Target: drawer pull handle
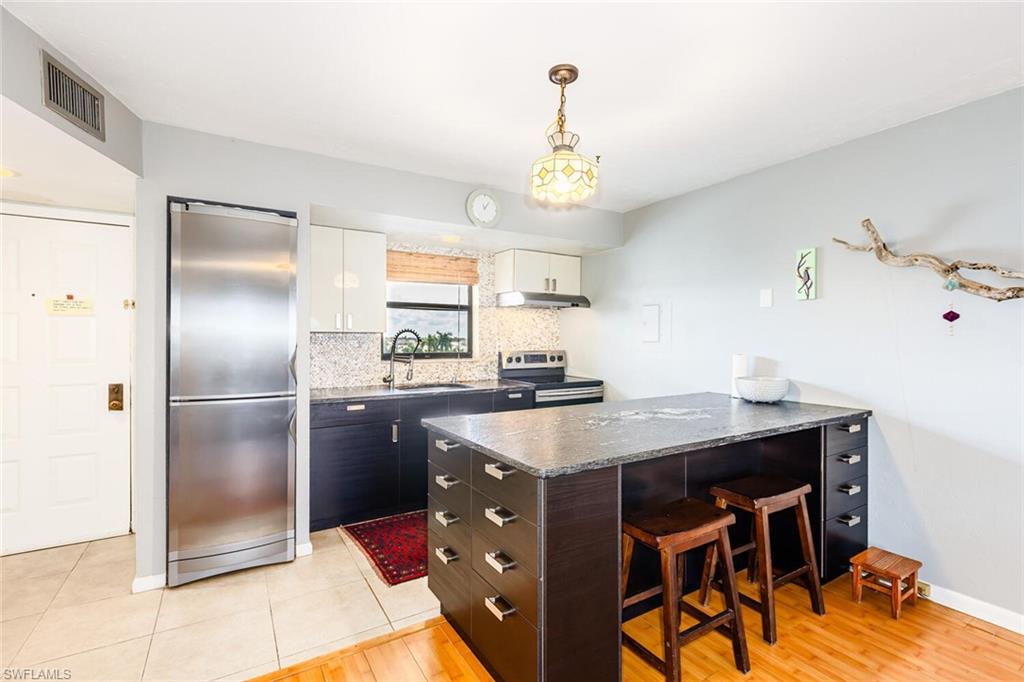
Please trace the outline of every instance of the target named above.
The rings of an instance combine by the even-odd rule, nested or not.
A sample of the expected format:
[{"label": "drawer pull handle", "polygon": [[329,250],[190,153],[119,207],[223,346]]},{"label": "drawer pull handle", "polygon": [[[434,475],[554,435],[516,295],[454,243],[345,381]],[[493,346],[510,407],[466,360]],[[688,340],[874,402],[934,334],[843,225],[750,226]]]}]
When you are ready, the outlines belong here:
[{"label": "drawer pull handle", "polygon": [[491,552],[485,552],[485,561],[497,572],[501,574],[516,567],[517,562],[508,557],[498,550]]},{"label": "drawer pull handle", "polygon": [[501,507],[489,507],[485,509],[485,517],[497,526],[502,527],[518,519],[518,515],[508,510]]},{"label": "drawer pull handle", "polygon": [[844,463],[849,464],[856,464],[862,461],[861,455],[857,454],[846,454],[838,457],[838,460]]},{"label": "drawer pull handle", "polygon": [[442,526],[447,527],[459,521],[459,517],[456,515],[446,511],[437,511],[433,514],[435,518]]},{"label": "drawer pull handle", "polygon": [[485,473],[499,480],[503,480],[508,477],[512,476],[515,472],[515,469],[510,467],[494,463],[487,463],[484,467]]},{"label": "drawer pull handle", "polygon": [[850,527],[858,525],[861,521],[861,517],[858,515],[850,515],[846,516],[837,518],[838,522]]},{"label": "drawer pull handle", "polygon": [[454,561],[458,560],[458,554],[448,547],[437,547],[435,550],[435,555],[446,565]]},{"label": "drawer pull handle", "polygon": [[447,490],[459,483],[459,479],[449,475],[439,475],[441,474],[435,476],[435,483],[443,489]]},{"label": "drawer pull handle", "polygon": [[854,484],[846,484],[839,486],[839,491],[851,496],[859,494],[862,490],[860,485]]},{"label": "drawer pull handle", "polygon": [[850,433],[857,433],[861,431],[862,425],[858,423],[856,424],[842,424],[838,425],[838,428],[843,431]]},{"label": "drawer pull handle", "polygon": [[517,399],[522,398],[523,393],[508,393],[507,395],[508,399]]},{"label": "drawer pull handle", "polygon": [[347,411],[361,411],[365,410],[365,404],[353,404],[351,405],[347,405],[346,408]]},{"label": "drawer pull handle", "polygon": [[459,444],[451,441],[439,439],[435,441],[435,445],[437,449],[443,452],[447,452],[454,449],[458,448]]},{"label": "drawer pull handle", "polygon": [[484,605],[499,621],[503,621],[516,613],[516,608],[509,604],[500,596],[484,597]]}]

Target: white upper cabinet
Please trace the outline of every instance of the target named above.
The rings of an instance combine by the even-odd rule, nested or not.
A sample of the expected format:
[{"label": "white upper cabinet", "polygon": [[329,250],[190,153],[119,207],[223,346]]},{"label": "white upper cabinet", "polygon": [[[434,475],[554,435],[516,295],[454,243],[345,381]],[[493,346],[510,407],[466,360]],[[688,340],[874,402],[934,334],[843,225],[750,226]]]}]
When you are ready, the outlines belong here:
[{"label": "white upper cabinet", "polygon": [[386,238],[384,234],[349,230],[344,230],[344,249],[343,256],[344,270],[343,331],[356,332],[386,332]]},{"label": "white upper cabinet", "polygon": [[495,254],[495,280],[497,292],[518,291],[580,295],[581,265],[581,257],[517,249],[513,249]]},{"label": "white upper cabinet", "polygon": [[313,225],[311,229],[311,242],[310,259],[311,263],[310,278],[311,285],[310,328],[312,332],[341,331],[343,324],[343,284],[344,276],[343,253],[343,230]]},{"label": "white upper cabinet", "polygon": [[384,332],[386,323],[386,237],[382,234],[312,225],[311,230],[311,332]]},{"label": "white upper cabinet", "polygon": [[581,258],[576,256],[569,256],[557,254],[551,254],[549,268],[551,292],[569,295],[581,295]]}]

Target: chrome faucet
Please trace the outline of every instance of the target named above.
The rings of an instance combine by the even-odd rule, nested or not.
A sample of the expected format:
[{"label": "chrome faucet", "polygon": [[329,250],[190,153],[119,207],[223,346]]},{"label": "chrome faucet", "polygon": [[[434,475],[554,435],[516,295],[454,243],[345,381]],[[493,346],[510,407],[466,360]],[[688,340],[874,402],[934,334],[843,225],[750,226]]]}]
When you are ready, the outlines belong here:
[{"label": "chrome faucet", "polygon": [[[408,364],[408,368],[406,374],[406,381],[411,381],[413,378],[413,363],[415,354],[422,342],[420,336],[413,329],[402,329],[397,333],[393,339],[390,354],[390,367],[389,374],[383,378],[384,383],[388,385],[390,388],[394,388],[395,378],[395,362]],[[406,334],[411,334],[415,339],[416,343],[411,354],[396,357],[396,351],[399,338]]]}]

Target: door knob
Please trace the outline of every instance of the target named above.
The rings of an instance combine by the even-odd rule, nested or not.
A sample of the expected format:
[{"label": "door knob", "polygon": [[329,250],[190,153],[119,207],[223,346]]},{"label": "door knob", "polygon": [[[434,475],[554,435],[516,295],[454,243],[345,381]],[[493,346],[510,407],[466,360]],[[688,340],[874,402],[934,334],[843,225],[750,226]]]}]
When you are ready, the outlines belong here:
[{"label": "door knob", "polygon": [[116,384],[108,384],[108,411],[123,411],[124,407],[123,396],[123,383],[118,383]]}]

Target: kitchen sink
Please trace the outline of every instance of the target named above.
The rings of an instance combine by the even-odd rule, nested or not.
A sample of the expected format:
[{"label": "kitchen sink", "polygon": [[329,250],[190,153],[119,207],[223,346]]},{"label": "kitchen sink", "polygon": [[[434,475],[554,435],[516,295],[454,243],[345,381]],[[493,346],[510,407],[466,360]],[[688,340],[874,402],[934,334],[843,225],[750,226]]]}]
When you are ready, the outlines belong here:
[{"label": "kitchen sink", "polygon": [[396,386],[394,390],[411,391],[441,389],[468,389],[473,387],[468,385],[456,383],[429,383],[427,384],[413,384],[401,386]]}]

